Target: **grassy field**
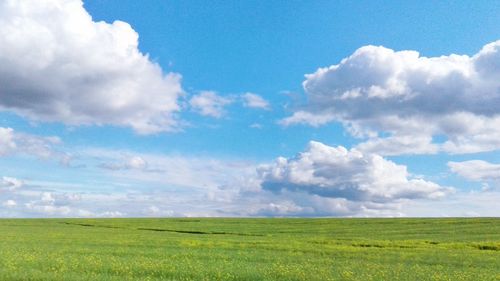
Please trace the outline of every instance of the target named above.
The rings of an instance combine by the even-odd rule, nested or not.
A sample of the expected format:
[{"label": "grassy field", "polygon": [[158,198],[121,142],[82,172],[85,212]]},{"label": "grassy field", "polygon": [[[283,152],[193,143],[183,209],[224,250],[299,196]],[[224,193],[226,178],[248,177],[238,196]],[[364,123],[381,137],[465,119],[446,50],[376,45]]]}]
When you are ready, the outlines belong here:
[{"label": "grassy field", "polygon": [[481,219],[178,219],[0,219],[0,280],[236,280],[500,280],[500,219],[487,218]]}]

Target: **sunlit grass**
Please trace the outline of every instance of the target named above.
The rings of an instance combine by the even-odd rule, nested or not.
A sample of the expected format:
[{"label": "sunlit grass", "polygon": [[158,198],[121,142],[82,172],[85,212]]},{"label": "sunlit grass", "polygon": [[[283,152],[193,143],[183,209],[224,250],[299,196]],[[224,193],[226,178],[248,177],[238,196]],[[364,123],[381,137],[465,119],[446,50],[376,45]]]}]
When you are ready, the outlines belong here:
[{"label": "sunlit grass", "polygon": [[0,220],[0,280],[500,280],[500,219],[487,218],[483,219],[62,219]]}]

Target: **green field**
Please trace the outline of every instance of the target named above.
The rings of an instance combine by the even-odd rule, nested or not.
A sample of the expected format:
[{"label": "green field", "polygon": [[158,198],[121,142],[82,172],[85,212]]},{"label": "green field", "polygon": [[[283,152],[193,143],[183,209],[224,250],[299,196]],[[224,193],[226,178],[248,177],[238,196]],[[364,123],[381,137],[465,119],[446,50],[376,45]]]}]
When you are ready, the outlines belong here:
[{"label": "green field", "polygon": [[357,280],[500,280],[500,219],[489,218],[479,219],[214,219],[179,219],[0,219],[0,280]]}]

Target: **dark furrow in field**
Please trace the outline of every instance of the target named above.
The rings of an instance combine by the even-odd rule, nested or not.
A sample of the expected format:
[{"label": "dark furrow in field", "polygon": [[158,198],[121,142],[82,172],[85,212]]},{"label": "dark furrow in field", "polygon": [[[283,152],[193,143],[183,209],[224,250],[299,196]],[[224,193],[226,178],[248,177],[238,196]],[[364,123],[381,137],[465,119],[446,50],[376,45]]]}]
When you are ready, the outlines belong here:
[{"label": "dark furrow in field", "polygon": [[500,246],[490,245],[474,245],[474,247],[480,250],[485,250],[496,251],[500,251]]},{"label": "dark furrow in field", "polygon": [[72,225],[88,227],[94,227],[107,228],[124,229],[128,229],[124,227],[111,226],[103,225],[96,225],[80,223],[74,223],[64,222],[60,222],[61,224]]},{"label": "dark furrow in field", "polygon": [[137,228],[137,230],[146,230],[150,231],[167,232],[183,233],[192,234],[211,235],[228,235],[247,236],[263,236],[265,235],[259,234],[252,234],[240,233],[220,232],[208,232],[198,231],[178,230],[166,229],[146,228]]},{"label": "dark furrow in field", "polygon": [[147,231],[164,232],[182,233],[186,234],[209,235],[225,235],[248,236],[265,236],[262,234],[252,234],[242,233],[220,232],[207,232],[191,230],[176,230],[170,229],[148,228],[130,228],[113,226],[101,225],[86,224],[82,223],[77,223],[61,222],[62,224],[79,226],[90,227],[106,228],[123,229],[130,229]]}]

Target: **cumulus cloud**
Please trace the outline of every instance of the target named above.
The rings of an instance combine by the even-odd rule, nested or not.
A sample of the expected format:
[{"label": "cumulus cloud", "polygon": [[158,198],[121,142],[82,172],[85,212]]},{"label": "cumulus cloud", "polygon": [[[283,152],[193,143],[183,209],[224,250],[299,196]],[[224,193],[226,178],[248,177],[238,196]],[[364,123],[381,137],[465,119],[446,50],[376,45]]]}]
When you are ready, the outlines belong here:
[{"label": "cumulus cloud", "polygon": [[[396,51],[380,46],[365,46],[359,49],[336,65],[319,69],[314,73],[306,75],[306,80],[302,83],[308,99],[307,105],[280,122],[284,125],[304,123],[316,126],[335,121],[343,124],[353,136],[367,138],[369,143],[359,147],[371,151],[379,148],[389,154],[416,153],[433,153],[439,150],[451,153],[466,153],[500,149],[500,66],[500,40],[484,46],[475,56],[455,55],[436,57],[424,57],[415,51]],[[418,138],[418,145],[411,151],[406,144],[413,138]],[[430,141],[437,137],[444,138],[444,142]],[[401,148],[387,150],[393,143]]]},{"label": "cumulus cloud", "polygon": [[[423,179],[411,176],[404,165],[399,165],[376,154],[362,152],[356,149],[347,149],[341,146],[331,147],[318,142],[311,141],[306,150],[291,158],[278,157],[273,164],[260,165],[257,170],[261,189],[252,193],[246,193],[242,194],[245,210],[238,210],[242,215],[261,216],[307,216],[311,217],[326,216],[361,217],[394,217],[405,216],[410,212],[414,215],[414,206],[421,206],[420,202],[439,202],[447,200],[456,193],[455,189],[437,184]],[[433,216],[441,216],[439,212]]]},{"label": "cumulus cloud", "polygon": [[496,164],[481,160],[469,160],[471,161],[457,162],[448,162],[448,166],[452,172],[457,174],[466,179],[474,181],[487,182],[492,181],[496,181],[500,182],[500,164]]},{"label": "cumulus cloud", "polygon": [[56,121],[72,125],[102,125],[106,124],[130,127],[139,133],[151,133],[174,130],[178,125],[175,114],[179,109],[176,99],[183,94],[180,75],[172,73],[164,74],[159,66],[138,50],[138,35],[127,22],[117,21],[111,23],[95,22],[84,8],[81,0],[56,0],[24,1],[9,0],[0,2],[0,83],[2,87],[0,94],[0,110],[10,111],[37,121]]},{"label": "cumulus cloud", "polygon": [[224,107],[232,103],[232,99],[220,96],[216,92],[212,91],[203,91],[198,94],[192,97],[189,101],[191,108],[196,112],[204,116],[208,116],[216,118],[221,118],[225,114]]},{"label": "cumulus cloud", "polygon": [[431,182],[420,179],[411,179],[405,166],[398,165],[375,154],[364,154],[354,149],[348,150],[343,147],[331,147],[318,142],[310,142],[309,147],[294,158],[288,159],[281,157],[272,165],[262,166],[259,170],[263,188],[278,193],[284,191],[310,194],[327,198],[343,198],[350,201],[381,203],[392,202],[401,199],[439,198],[444,196],[452,190]]},{"label": "cumulus cloud", "polygon": [[245,107],[261,109],[268,110],[270,109],[270,105],[269,102],[260,96],[256,94],[252,93],[246,93],[241,96],[243,100],[243,104]]}]

